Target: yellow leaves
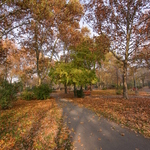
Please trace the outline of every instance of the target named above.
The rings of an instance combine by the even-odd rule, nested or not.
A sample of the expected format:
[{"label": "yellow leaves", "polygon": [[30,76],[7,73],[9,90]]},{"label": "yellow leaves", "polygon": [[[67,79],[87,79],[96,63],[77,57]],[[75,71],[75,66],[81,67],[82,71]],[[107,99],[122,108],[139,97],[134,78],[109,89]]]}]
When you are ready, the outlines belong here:
[{"label": "yellow leaves", "polygon": [[6,142],[4,140],[0,140],[0,145],[2,145]]}]

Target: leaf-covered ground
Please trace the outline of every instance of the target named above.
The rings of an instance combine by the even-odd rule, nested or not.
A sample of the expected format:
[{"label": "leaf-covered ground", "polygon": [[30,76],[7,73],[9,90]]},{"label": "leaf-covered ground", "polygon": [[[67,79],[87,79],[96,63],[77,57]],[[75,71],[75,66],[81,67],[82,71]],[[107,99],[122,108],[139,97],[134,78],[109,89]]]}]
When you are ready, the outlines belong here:
[{"label": "leaf-covered ground", "polygon": [[76,103],[80,104],[81,106],[83,105],[95,111],[98,115],[102,115],[116,122],[124,125],[127,127],[128,127],[136,132],[138,132],[150,138],[150,98],[130,98],[129,100],[125,100],[121,98],[100,98],[86,97],[84,98],[73,98],[73,101]]},{"label": "leaf-covered ground", "polygon": [[69,140],[69,132],[66,127],[63,126],[62,121],[62,111],[57,106],[54,99],[48,99],[50,100],[40,101],[25,101],[21,100],[17,101],[12,109],[6,110],[0,110],[0,149],[5,150],[16,149],[21,150],[26,149],[30,150],[30,149],[34,150],[35,149],[45,150],[52,149],[63,149],[68,148],[72,145],[71,144]]},{"label": "leaf-covered ground", "polygon": [[103,115],[103,116],[112,120],[127,127],[136,132],[138,132],[149,138],[150,138],[150,100],[149,93],[143,91],[139,91],[139,99],[138,96],[129,96],[132,97],[128,100],[124,100],[120,94],[120,96],[116,96],[112,94],[113,90],[98,90],[96,91],[92,91],[92,96],[88,96],[84,98],[74,98],[73,93],[65,94],[61,92],[59,93],[60,97],[71,99],[76,103],[80,104],[80,106],[84,106],[89,108],[96,112],[99,115]]},{"label": "leaf-covered ground", "polygon": [[[116,90],[114,89],[108,89],[106,90],[93,90],[91,93],[91,95],[96,96],[100,95],[105,96],[109,96],[116,95]],[[138,96],[150,96],[150,93],[146,92],[143,90],[138,90]],[[132,90],[128,90],[128,94],[131,95],[137,95],[134,93],[136,92]],[[121,92],[121,97],[122,95],[122,90]]]}]

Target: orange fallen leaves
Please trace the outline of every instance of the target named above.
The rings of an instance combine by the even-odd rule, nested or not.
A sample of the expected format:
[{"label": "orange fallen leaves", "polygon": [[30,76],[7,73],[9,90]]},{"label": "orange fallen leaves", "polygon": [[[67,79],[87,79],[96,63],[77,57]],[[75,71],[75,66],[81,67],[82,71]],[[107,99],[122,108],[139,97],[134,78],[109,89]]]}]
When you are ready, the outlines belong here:
[{"label": "orange fallen leaves", "polygon": [[97,113],[98,114],[108,118],[118,123],[123,124],[127,127],[128,127],[137,132],[141,133],[147,137],[150,137],[150,99],[148,98],[132,98],[128,100],[125,100],[121,98],[98,98],[90,97],[87,97],[83,98],[73,98],[73,101],[78,104],[86,106],[86,107],[91,109]]},{"label": "orange fallen leaves", "polygon": [[[13,108],[9,110],[0,110],[0,148],[1,150],[10,149],[52,149],[56,147],[58,143],[55,143],[55,139],[57,136],[59,125],[59,121],[61,117],[61,109],[58,109],[54,99],[48,99],[50,100],[40,101],[23,101],[21,100],[16,102]],[[63,139],[66,139],[66,135],[64,135]]]}]

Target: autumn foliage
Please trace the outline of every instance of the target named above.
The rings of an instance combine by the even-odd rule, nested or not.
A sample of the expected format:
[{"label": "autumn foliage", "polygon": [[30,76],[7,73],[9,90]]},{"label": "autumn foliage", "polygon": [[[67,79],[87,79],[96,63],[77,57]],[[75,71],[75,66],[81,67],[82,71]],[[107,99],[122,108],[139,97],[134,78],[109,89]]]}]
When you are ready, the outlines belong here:
[{"label": "autumn foliage", "polygon": [[58,147],[64,148],[69,145],[68,138],[68,132],[66,128],[62,125],[61,116],[61,109],[58,108],[56,104],[54,99],[47,99],[49,100],[41,101],[23,101],[21,100],[16,102],[13,108],[5,111],[1,110],[0,111],[0,149],[4,150],[5,149],[48,149],[54,149]]}]

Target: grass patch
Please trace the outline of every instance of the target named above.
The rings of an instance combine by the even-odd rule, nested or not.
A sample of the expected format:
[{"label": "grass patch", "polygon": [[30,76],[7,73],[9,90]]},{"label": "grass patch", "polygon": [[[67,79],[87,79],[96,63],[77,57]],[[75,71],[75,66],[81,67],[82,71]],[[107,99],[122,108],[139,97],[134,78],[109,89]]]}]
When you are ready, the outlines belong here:
[{"label": "grass patch", "polygon": [[[27,101],[19,100],[14,103],[14,107],[10,109],[6,110],[0,110],[0,148],[3,149],[21,149],[19,150],[26,149],[53,149],[57,148],[57,145],[56,138],[58,134],[60,126],[62,110],[57,107],[57,106],[54,99],[50,99],[43,101],[39,100]],[[64,134],[68,134],[64,130]]]}]

